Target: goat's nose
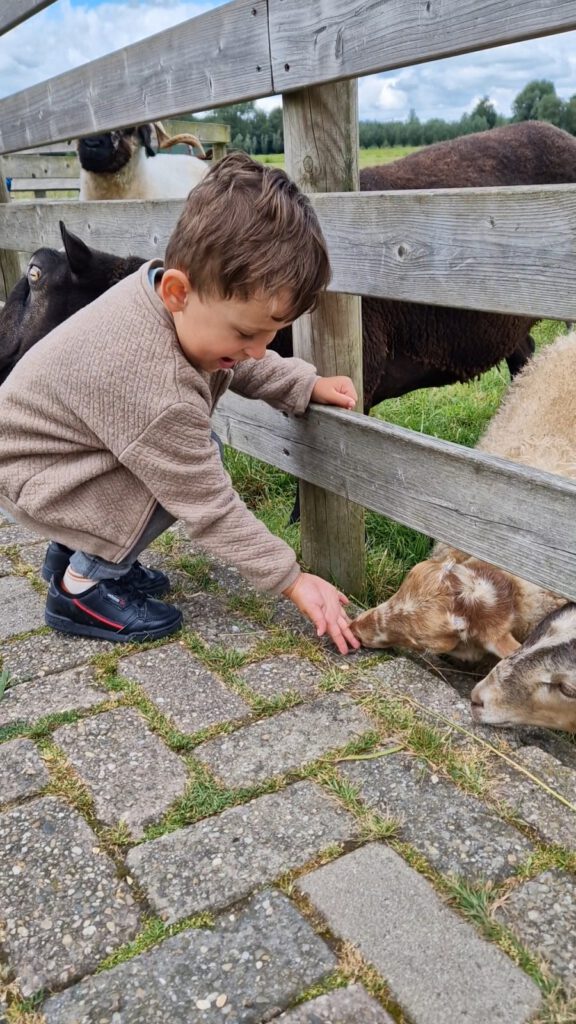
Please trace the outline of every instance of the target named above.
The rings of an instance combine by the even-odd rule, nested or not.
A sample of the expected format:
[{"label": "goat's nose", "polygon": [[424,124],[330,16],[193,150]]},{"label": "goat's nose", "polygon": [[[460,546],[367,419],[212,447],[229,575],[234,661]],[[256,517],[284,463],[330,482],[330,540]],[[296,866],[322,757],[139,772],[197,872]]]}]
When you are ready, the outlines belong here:
[{"label": "goat's nose", "polygon": [[474,707],[483,708],[484,704],[482,697],[476,694],[472,691],[470,699],[471,699],[471,703]]},{"label": "goat's nose", "polygon": [[83,139],[83,144],[89,148],[97,148],[102,146],[104,140],[104,136],[94,136],[92,137],[88,137]]}]

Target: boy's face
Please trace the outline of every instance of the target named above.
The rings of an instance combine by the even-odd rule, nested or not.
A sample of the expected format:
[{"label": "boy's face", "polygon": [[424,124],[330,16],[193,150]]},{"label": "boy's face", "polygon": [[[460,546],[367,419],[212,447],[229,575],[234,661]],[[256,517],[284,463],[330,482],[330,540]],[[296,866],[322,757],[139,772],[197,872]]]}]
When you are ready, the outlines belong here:
[{"label": "boy's face", "polygon": [[258,296],[245,301],[236,298],[224,299],[217,297],[200,298],[181,271],[167,269],[156,288],[172,317],[180,345],[185,355],[196,368],[209,373],[231,368],[248,359],[261,359],[279,328],[289,325],[290,321],[281,319],[284,311],[289,305],[290,295],[281,293],[273,296]]}]

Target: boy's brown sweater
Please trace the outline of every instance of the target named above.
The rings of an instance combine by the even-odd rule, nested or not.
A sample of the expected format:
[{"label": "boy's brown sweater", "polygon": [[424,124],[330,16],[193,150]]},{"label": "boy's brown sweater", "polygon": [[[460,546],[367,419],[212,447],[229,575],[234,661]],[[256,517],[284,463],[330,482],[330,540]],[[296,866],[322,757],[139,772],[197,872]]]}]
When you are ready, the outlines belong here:
[{"label": "boy's brown sweater", "polygon": [[258,589],[279,593],[295,580],[299,571],[292,548],[276,537],[249,511],[234,490],[210,435],[210,418],[217,401],[229,387],[250,398],[261,398],[280,410],[297,414],[305,411],[317,376],[313,367],[299,359],[282,359],[271,351],[261,361],[249,360],[230,370],[210,374],[196,369],[187,361],[179,345],[170,314],[147,282],[150,262],[52,331],[25,355],[0,389],[0,507],[26,526],[61,543],[114,562],[122,561],[141,535],[158,501],[173,517],[183,520],[199,546],[232,564]]}]

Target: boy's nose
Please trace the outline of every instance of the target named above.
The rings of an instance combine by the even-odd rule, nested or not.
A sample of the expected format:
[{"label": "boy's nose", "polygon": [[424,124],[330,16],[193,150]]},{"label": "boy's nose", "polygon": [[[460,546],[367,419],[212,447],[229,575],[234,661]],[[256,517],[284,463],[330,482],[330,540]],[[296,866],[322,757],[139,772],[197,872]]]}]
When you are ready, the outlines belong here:
[{"label": "boy's nose", "polygon": [[266,353],[267,347],[273,339],[275,335],[275,332],[265,336],[257,342],[253,342],[243,348],[244,350],[249,357],[258,360],[262,359]]}]

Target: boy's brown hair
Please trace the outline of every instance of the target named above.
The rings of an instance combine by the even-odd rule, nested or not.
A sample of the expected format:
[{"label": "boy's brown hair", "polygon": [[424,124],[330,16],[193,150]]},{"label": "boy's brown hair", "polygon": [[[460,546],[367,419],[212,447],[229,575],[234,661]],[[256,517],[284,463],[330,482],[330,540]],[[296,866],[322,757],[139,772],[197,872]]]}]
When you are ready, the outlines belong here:
[{"label": "boy's brown hair", "polygon": [[330,267],[324,238],[315,213],[308,199],[282,170],[257,163],[244,153],[234,152],[222,159],[190,193],[166,249],[164,266],[185,272],[198,296],[216,296],[226,299],[234,297],[246,301],[257,295],[273,295],[286,289],[292,298],[289,307],[282,311],[282,320],[292,320],[314,307],[319,293],[327,286],[330,278]]}]

